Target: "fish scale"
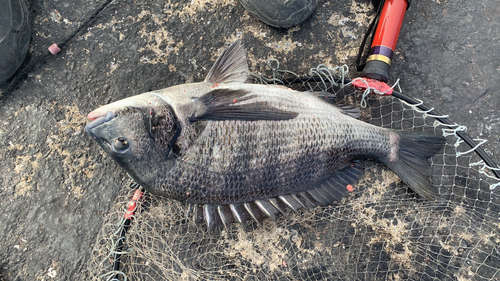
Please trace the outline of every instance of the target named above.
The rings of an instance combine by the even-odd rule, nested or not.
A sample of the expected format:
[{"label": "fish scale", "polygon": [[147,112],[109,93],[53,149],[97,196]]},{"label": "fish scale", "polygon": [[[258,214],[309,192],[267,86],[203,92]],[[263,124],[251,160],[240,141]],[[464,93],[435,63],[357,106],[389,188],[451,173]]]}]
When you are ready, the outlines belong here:
[{"label": "fish scale", "polygon": [[445,139],[429,133],[396,131],[374,126],[356,119],[361,115],[359,109],[335,104],[330,93],[298,92],[282,86],[244,84],[248,68],[243,47],[238,40],[222,53],[204,82],[180,85],[135,96],[103,106],[88,114],[88,118],[92,120],[86,127],[87,131],[108,154],[148,191],[154,194],[186,202],[196,224],[205,223],[209,229],[235,222],[244,224],[250,219],[260,223],[264,217],[275,219],[277,215],[315,206],[324,206],[347,195],[362,174],[357,161],[369,158],[383,162],[414,190],[423,197],[432,200],[439,196],[430,182],[428,159],[442,148]]}]

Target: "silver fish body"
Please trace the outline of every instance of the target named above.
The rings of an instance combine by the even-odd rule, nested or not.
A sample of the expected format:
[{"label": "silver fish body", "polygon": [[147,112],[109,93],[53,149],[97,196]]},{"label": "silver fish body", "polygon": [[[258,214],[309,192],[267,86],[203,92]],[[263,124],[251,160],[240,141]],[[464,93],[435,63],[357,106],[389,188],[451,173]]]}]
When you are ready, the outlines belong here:
[{"label": "silver fish body", "polygon": [[[93,121],[87,125],[87,131],[135,180],[152,193],[204,207],[203,212],[209,226],[211,214],[218,213],[223,223],[244,220],[241,213],[248,212],[254,219],[256,211],[271,217],[285,205],[292,209],[328,204],[345,196],[361,174],[354,161],[369,158],[376,159],[386,164],[419,194],[429,199],[437,198],[436,189],[430,184],[428,159],[442,147],[444,139],[431,134],[394,131],[374,126],[356,119],[360,114],[356,108],[335,105],[331,100],[331,95],[323,93],[299,92],[282,86],[243,84],[247,69],[244,49],[238,40],[220,56],[204,82],[176,86],[135,96],[102,107],[90,113],[88,117]],[[225,219],[229,213],[231,218]]]}]

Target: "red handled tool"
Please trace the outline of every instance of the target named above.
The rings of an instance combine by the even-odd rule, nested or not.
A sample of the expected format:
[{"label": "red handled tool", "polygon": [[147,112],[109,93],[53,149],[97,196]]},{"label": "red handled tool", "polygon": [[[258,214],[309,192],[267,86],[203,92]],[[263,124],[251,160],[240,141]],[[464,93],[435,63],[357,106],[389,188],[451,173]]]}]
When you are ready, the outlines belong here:
[{"label": "red handled tool", "polygon": [[386,0],[383,7],[373,39],[367,60],[362,72],[361,76],[374,79],[385,82],[387,83],[393,55],[394,54],[400,31],[406,11],[411,1],[407,0]]},{"label": "red handled tool", "polygon": [[[385,83],[388,81],[390,69],[392,62],[392,58],[395,50],[405,13],[411,2],[410,0],[387,0],[382,3],[383,7],[379,17],[377,27],[372,39],[371,47],[367,58],[362,70],[361,77],[366,79],[357,79],[353,80],[353,84],[357,89],[364,90],[369,88],[374,89],[389,96],[393,90]],[[362,49],[366,40],[366,35],[363,40]],[[369,29],[369,33],[373,26],[374,22]]]}]

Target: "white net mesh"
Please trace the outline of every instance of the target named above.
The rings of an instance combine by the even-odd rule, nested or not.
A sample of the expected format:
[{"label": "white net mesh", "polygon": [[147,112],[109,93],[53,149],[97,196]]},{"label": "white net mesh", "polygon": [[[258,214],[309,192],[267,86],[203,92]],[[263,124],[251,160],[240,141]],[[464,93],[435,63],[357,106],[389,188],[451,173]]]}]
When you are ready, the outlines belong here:
[{"label": "white net mesh", "polygon": [[[448,137],[444,151],[432,158],[432,183],[439,187],[440,199],[434,203],[419,198],[394,174],[383,165],[373,162],[366,162],[365,175],[346,198],[327,207],[320,207],[282,217],[276,222],[267,219],[262,226],[251,224],[245,229],[236,224],[211,234],[188,219],[186,215],[186,206],[176,201],[146,195],[138,206],[134,219],[126,237],[120,272],[113,271],[113,252],[120,237],[120,226],[126,206],[134,190],[124,189],[116,200],[116,205],[106,217],[88,268],[91,280],[496,280],[500,279],[500,205],[498,181],[473,150],[457,138],[453,131],[440,124],[431,116],[392,97],[368,96],[332,85],[331,81],[342,76],[346,69],[342,68],[331,69],[321,66],[310,73],[323,77],[323,82],[293,84],[296,89],[319,91],[336,91],[338,103],[366,105],[362,110],[364,120],[376,125],[395,129],[429,131]],[[256,81],[261,83],[280,80],[285,76],[297,77],[293,73],[279,70],[277,62],[270,62],[271,72],[265,75],[255,75]]]}]

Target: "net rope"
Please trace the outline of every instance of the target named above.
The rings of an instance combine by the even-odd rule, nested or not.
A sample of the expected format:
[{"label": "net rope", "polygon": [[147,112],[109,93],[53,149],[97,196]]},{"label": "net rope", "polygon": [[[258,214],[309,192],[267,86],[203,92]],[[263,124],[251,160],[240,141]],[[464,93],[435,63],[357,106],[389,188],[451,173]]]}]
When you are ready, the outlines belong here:
[{"label": "net rope", "polygon": [[[120,271],[113,271],[113,259],[127,205],[134,191],[128,187],[123,189],[110,212],[104,217],[104,224],[97,238],[88,267],[89,280],[363,280],[498,280],[500,276],[500,203],[499,180],[490,172],[494,169],[485,164],[473,151],[486,141],[477,139],[478,145],[471,149],[457,136],[457,132],[466,130],[465,126],[444,124],[434,119],[440,117],[392,97],[365,94],[336,81],[347,76],[348,66],[332,67],[321,65],[310,70],[309,75],[322,77],[320,82],[287,85],[299,90],[336,92],[338,103],[355,105],[361,108],[363,121],[386,128],[434,132],[448,138],[443,152],[430,159],[432,170],[432,183],[439,188],[440,198],[433,203],[419,198],[394,174],[383,165],[375,162],[365,162],[365,174],[352,192],[340,202],[280,217],[276,222],[265,220],[262,226],[251,224],[245,229],[236,224],[214,233],[207,233],[205,229],[197,226],[186,217],[186,205],[174,200],[154,197],[146,192],[136,211],[130,228],[127,233],[122,254]],[[284,77],[301,77],[291,71],[281,70],[278,60],[268,60],[269,73],[250,74],[255,83],[280,84]]]}]

